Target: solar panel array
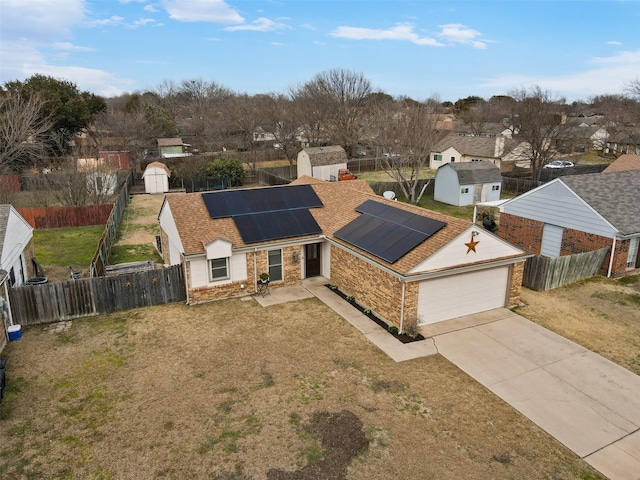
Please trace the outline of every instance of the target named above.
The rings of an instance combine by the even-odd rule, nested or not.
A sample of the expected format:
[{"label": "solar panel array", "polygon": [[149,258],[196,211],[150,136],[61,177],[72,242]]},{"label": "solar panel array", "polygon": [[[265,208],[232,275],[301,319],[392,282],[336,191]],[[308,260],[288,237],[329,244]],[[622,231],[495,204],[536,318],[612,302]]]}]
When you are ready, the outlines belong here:
[{"label": "solar panel array", "polygon": [[361,215],[335,233],[336,237],[351,244],[388,262],[393,263],[431,236],[444,227],[446,223],[368,199],[355,210],[363,215]]},{"label": "solar panel array", "polygon": [[243,240],[246,244],[313,234],[321,233],[321,229],[310,212],[309,208],[323,207],[322,203],[310,185],[297,185],[241,190],[233,190],[211,193],[203,193],[202,197],[211,219],[232,217]]},{"label": "solar panel array", "polygon": [[246,214],[254,214],[264,212],[305,208],[323,207],[322,203],[310,185],[295,185],[291,186],[277,186],[265,188],[221,191],[201,194],[211,218],[223,218]]}]

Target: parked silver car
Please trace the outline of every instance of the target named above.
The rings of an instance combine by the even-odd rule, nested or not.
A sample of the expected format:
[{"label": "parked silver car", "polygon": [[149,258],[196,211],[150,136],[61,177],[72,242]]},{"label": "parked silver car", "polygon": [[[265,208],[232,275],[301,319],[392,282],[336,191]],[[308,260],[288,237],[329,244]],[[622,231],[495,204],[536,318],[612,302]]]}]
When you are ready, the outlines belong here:
[{"label": "parked silver car", "polygon": [[565,168],[573,167],[574,165],[573,163],[569,161],[555,160],[545,165],[544,164],[544,168],[550,168],[554,169]]}]

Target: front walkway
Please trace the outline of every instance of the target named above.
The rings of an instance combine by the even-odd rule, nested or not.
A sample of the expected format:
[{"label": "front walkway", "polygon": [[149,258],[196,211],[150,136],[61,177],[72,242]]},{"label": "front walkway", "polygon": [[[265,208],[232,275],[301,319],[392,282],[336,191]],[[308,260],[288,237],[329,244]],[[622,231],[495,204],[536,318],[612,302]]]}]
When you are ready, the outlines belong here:
[{"label": "front walkway", "polygon": [[327,278],[306,279],[301,286],[272,289],[269,296],[254,298],[263,306],[316,296],[360,331],[364,336],[397,362],[439,353],[524,415],[612,480],[640,480],[640,377],[592,352],[506,309],[498,309],[424,327],[420,330],[427,340],[403,344],[325,286]]}]

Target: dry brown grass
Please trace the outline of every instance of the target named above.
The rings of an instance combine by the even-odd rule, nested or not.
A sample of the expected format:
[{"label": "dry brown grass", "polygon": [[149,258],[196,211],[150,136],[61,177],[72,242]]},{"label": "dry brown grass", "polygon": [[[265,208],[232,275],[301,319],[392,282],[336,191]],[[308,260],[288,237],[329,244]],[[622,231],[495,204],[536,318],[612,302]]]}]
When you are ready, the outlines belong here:
[{"label": "dry brown grass", "polygon": [[640,275],[618,280],[614,280],[598,277],[546,292],[537,292],[524,289],[522,299],[526,306],[519,308],[518,313],[537,323],[558,333],[630,370],[640,375]]},{"label": "dry brown grass", "polygon": [[[174,304],[73,321],[70,331],[55,334],[45,333],[42,326],[26,328],[22,339],[5,347],[9,388],[0,409],[0,478],[148,479],[163,478],[263,479],[267,478],[332,479],[547,479],[598,478],[592,469],[571,452],[443,358],[436,356],[396,364],[340,317],[315,298],[264,308],[252,301],[234,299],[197,306]],[[333,446],[360,439],[363,432],[368,444],[365,450],[352,449],[346,461]],[[352,429],[329,428],[332,420],[348,421]],[[283,471],[298,472],[286,477]]]}]

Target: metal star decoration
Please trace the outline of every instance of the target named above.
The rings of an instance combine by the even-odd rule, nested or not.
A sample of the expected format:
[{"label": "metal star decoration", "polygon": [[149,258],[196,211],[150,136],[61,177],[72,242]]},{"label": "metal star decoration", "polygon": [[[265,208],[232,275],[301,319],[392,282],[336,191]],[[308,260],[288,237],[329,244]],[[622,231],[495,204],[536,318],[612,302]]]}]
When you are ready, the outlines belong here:
[{"label": "metal star decoration", "polygon": [[124,285],[126,286],[124,287],[130,287],[132,286],[132,282],[130,281],[125,281]]},{"label": "metal star decoration", "polygon": [[474,236],[472,235],[470,242],[465,244],[468,248],[467,253],[466,251],[467,254],[471,252],[472,250],[474,253],[478,253],[476,251],[476,247],[479,242],[474,240]]}]

